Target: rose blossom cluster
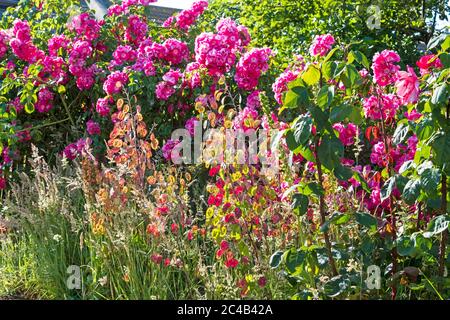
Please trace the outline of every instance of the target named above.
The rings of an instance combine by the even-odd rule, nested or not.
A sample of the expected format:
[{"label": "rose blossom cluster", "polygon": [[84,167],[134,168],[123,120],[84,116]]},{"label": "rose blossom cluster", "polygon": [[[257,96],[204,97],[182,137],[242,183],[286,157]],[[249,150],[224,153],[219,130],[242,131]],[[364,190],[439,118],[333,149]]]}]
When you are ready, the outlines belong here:
[{"label": "rose blossom cluster", "polygon": [[100,125],[96,122],[92,120],[88,120],[86,124],[86,131],[87,131],[89,135],[99,135],[101,134],[101,130]]},{"label": "rose blossom cluster", "polygon": [[400,68],[396,63],[400,62],[400,57],[395,51],[389,50],[383,50],[382,52],[378,52],[374,55],[373,60],[372,69],[374,73],[374,82],[380,86],[386,86],[394,83],[397,79],[398,72]]},{"label": "rose blossom cluster", "polygon": [[163,100],[167,100],[174,92],[175,94],[175,86],[176,86],[183,75],[182,74],[179,70],[171,70],[164,74],[164,75],[161,82],[157,84],[156,89],[156,94],[157,98]]},{"label": "rose blossom cluster", "polygon": [[4,30],[0,30],[0,59],[1,59],[5,56],[8,51],[9,47],[8,44],[10,40],[10,35]]},{"label": "rose blossom cluster", "polygon": [[10,106],[14,107],[17,113],[19,113],[23,111],[24,107],[24,105],[22,105],[20,101],[20,97],[17,97],[11,101],[10,102],[8,106],[7,112],[9,112],[9,108]]},{"label": "rose blossom cluster", "polygon": [[160,44],[161,43],[152,42],[151,39],[147,39],[140,44],[137,53],[137,59],[136,63],[133,67],[134,70],[143,71],[148,75],[154,75],[155,71],[155,64],[157,60],[168,62],[173,65],[177,65],[187,60],[189,56],[189,50],[186,43],[176,39],[170,38]]},{"label": "rose blossom cluster", "polygon": [[413,160],[416,152],[418,140],[415,135],[410,137],[407,141],[407,145],[399,145],[394,148],[392,146],[389,150],[390,153],[386,152],[385,144],[382,140],[378,142],[373,145],[372,150],[370,157],[371,162],[376,165],[382,167],[386,167],[389,163],[393,164],[396,172],[400,169],[404,162],[411,160]]},{"label": "rose blossom cluster", "polygon": [[233,120],[233,125],[234,129],[241,129],[245,132],[252,129],[256,129],[260,126],[261,122],[259,119],[259,115],[257,110],[247,107],[245,107],[242,111],[241,110]]},{"label": "rose blossom cluster", "polygon": [[201,86],[202,81],[200,71],[201,67],[199,63],[195,62],[191,62],[186,66],[184,74],[184,78],[183,80],[191,90]]},{"label": "rose blossom cluster", "polygon": [[196,118],[198,117],[193,117],[189,119],[188,119],[185,124],[185,129],[188,130],[189,134],[192,136],[194,136],[195,132],[195,127],[199,125],[200,123],[200,121]]},{"label": "rose blossom cluster", "polygon": [[105,117],[109,115],[110,111],[110,104],[112,104],[114,102],[112,98],[107,98],[109,97],[105,98],[101,98],[97,100],[96,107],[96,112],[99,113],[100,116]]},{"label": "rose blossom cluster", "polygon": [[38,95],[38,99],[36,104],[35,105],[36,110],[40,113],[44,113],[49,111],[53,108],[53,104],[54,94],[46,87],[39,90]]},{"label": "rose blossom cluster", "polygon": [[334,37],[330,34],[326,34],[324,35],[320,35],[315,37],[311,46],[309,50],[311,56],[325,56],[329,51],[335,42],[335,41]]},{"label": "rose blossom cluster", "polygon": [[128,25],[126,29],[125,36],[125,40],[136,45],[145,40],[148,30],[148,26],[146,22],[142,21],[140,17],[136,15],[133,15],[129,17],[128,21]]},{"label": "rose blossom cluster", "polygon": [[259,95],[260,93],[260,91],[256,90],[247,96],[246,107],[253,109],[257,109],[261,107],[261,103]]},{"label": "rose blossom cluster", "polygon": [[355,137],[357,136],[358,132],[358,128],[355,124],[351,123],[349,123],[345,125],[341,123],[337,123],[333,125],[333,129],[337,131],[339,134],[339,138],[343,144],[345,146],[349,146],[354,144],[355,142]]},{"label": "rose blossom cluster", "polygon": [[397,95],[400,99],[401,103],[404,105],[416,103],[418,101],[419,91],[419,81],[416,75],[414,69],[407,65],[407,71],[399,71],[397,80],[395,85],[397,89]]},{"label": "rose blossom cluster", "polygon": [[429,55],[422,56],[416,63],[420,70],[420,73],[422,76],[427,74],[430,73],[430,69],[436,68],[437,69],[442,68],[443,66],[441,61],[437,56],[433,54],[429,54]]},{"label": "rose blossom cluster", "polygon": [[92,41],[97,39],[100,35],[100,31],[101,27],[99,23],[96,19],[91,17],[89,13],[85,12],[78,15],[73,18],[68,25],[69,30],[74,31],[78,35],[79,39],[83,39],[88,41]]},{"label": "rose blossom cluster", "polygon": [[64,157],[68,159],[69,160],[73,160],[77,157],[82,154],[83,151],[89,143],[90,142],[86,139],[82,138],[77,141],[78,142],[72,143],[66,146],[62,153]]},{"label": "rose blossom cluster", "polygon": [[15,20],[12,32],[13,35],[10,41],[10,45],[13,52],[18,58],[29,63],[34,63],[43,58],[45,54],[34,45],[31,39],[31,31],[28,22],[20,20]]},{"label": "rose blossom cluster", "polygon": [[189,55],[189,51],[188,47],[186,43],[176,39],[170,38],[165,41],[162,45],[164,49],[164,54],[162,58],[173,65],[177,65],[188,59]]},{"label": "rose blossom cluster", "polygon": [[236,67],[236,71],[235,80],[239,88],[246,90],[253,90],[258,84],[259,79],[262,73],[267,71],[269,67],[268,62],[272,54],[271,49],[267,48],[254,48],[243,55],[240,59]]},{"label": "rose blossom cluster", "polygon": [[388,121],[393,120],[400,105],[399,98],[393,94],[384,94],[380,93],[377,97],[373,95],[369,97],[364,99],[363,106],[365,117],[374,120],[381,120]]},{"label": "rose blossom cluster", "polygon": [[175,160],[172,157],[172,150],[180,143],[181,143],[180,141],[169,139],[166,143],[162,148],[163,156],[166,160],[171,161]]},{"label": "rose blossom cluster", "polygon": [[221,19],[216,26],[217,33],[203,33],[198,36],[195,41],[195,56],[196,60],[200,65],[205,66],[212,75],[223,74],[229,71],[234,64],[236,59],[236,53],[248,44],[250,40],[247,29],[242,26],[237,26],[233,20],[226,18],[228,19]]},{"label": "rose blossom cluster", "polygon": [[296,79],[300,73],[300,70],[293,70],[287,69],[276,79],[272,86],[272,89],[275,95],[275,100],[281,105],[283,104],[282,99],[284,91],[285,93],[288,89],[288,84]]},{"label": "rose blossom cluster", "polygon": [[65,67],[65,63],[64,59],[60,57],[47,56],[40,62],[43,67],[38,76],[43,79],[48,79],[55,80],[57,84],[65,84],[68,80],[67,73],[62,69]]},{"label": "rose blossom cluster", "polygon": [[77,86],[80,90],[88,90],[94,85],[95,79],[94,79],[97,68],[95,65],[87,66],[87,60],[92,54],[94,50],[89,42],[85,40],[76,40],[73,44],[69,54],[69,70],[72,75],[76,78]]},{"label": "rose blossom cluster", "polygon": [[132,62],[136,60],[137,58],[137,52],[131,46],[127,45],[119,45],[114,52],[113,55],[114,61],[113,59],[112,64],[115,66],[119,66],[127,62]]},{"label": "rose blossom cluster", "polygon": [[205,11],[208,6],[208,1],[198,1],[193,3],[192,7],[188,9],[181,11],[178,15],[169,17],[162,25],[167,28],[170,27],[175,23],[175,27],[181,30],[185,31],[189,29],[191,25],[193,25],[200,15]]},{"label": "rose blossom cluster", "polygon": [[49,55],[53,57],[58,55],[59,50],[62,49],[67,49],[68,45],[69,45],[69,41],[65,35],[58,35],[53,37],[48,40],[48,47]]},{"label": "rose blossom cluster", "polygon": [[122,89],[124,85],[128,83],[129,78],[127,74],[124,72],[119,71],[115,71],[110,74],[107,78],[103,85],[103,88],[105,92],[109,95],[111,95],[119,93]]},{"label": "rose blossom cluster", "polygon": [[133,70],[143,72],[146,76],[150,76],[155,75],[156,71],[153,61],[153,56],[152,43],[151,39],[147,39],[140,44],[137,50],[136,63],[132,67]]}]

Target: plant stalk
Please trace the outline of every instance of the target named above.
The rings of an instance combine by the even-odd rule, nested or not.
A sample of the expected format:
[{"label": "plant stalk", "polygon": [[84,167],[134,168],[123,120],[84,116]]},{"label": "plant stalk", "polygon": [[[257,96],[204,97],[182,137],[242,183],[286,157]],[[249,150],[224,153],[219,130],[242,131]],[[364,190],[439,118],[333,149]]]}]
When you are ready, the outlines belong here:
[{"label": "plant stalk", "polygon": [[[324,231],[324,237],[326,245],[327,253],[329,261],[333,276],[339,276],[336,266],[335,261],[332,254],[332,247],[328,232],[329,231]],[[321,225],[324,225],[326,221],[325,197],[325,194],[321,194],[319,198],[319,208],[321,219]],[[319,184],[321,189],[324,190],[323,185],[323,174],[320,160],[318,156],[316,155],[316,162],[318,174],[318,178]],[[319,139],[317,139],[315,144],[316,148],[316,153],[318,149],[319,143]]]},{"label": "plant stalk", "polygon": [[[448,240],[448,229],[442,232],[441,237],[439,249],[439,269],[438,274],[441,279],[444,277],[445,267],[446,245]],[[442,195],[441,202],[441,214],[444,215],[447,213],[447,177],[444,173],[442,176],[442,187],[441,191]],[[443,281],[440,281],[438,285],[439,292],[443,289]]]}]

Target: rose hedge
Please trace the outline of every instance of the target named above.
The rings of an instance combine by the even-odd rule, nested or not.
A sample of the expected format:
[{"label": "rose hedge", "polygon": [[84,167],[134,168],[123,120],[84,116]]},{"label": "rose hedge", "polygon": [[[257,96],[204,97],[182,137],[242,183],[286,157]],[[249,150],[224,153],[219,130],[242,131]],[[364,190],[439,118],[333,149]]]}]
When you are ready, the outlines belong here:
[{"label": "rose hedge", "polygon": [[[180,141],[169,139],[172,129],[183,126],[192,134],[196,123],[201,120],[204,128],[240,129],[245,130],[277,129],[279,134],[271,137],[272,147],[280,150],[282,170],[278,177],[265,176],[260,166],[208,164],[206,225],[218,247],[216,256],[227,268],[236,270],[244,295],[249,287],[245,275],[252,265],[260,266],[266,263],[257,257],[261,248],[274,251],[267,239],[284,242],[270,263],[274,268],[283,266],[286,275],[300,287],[316,287],[304,274],[305,270],[328,267],[332,277],[330,295],[337,294],[359,280],[342,270],[342,248],[335,248],[331,230],[354,220],[385,247],[382,258],[363,253],[364,259],[387,267],[394,277],[398,271],[399,260],[420,257],[438,264],[437,274],[442,278],[447,254],[448,204],[447,180],[450,162],[447,151],[449,144],[449,58],[450,36],[430,40],[427,54],[417,61],[420,77],[413,67],[400,68],[401,57],[396,51],[388,49],[375,53],[371,63],[355,44],[338,43],[332,34],[316,35],[304,56],[298,55],[272,84],[274,52],[269,48],[254,48],[250,46],[251,37],[247,28],[227,18],[221,19],[212,31],[190,33],[191,27],[206,8],[207,2],[201,1],[159,26],[147,20],[148,1],[127,0],[110,8],[104,20],[97,21],[90,12],[74,13],[71,6],[77,2],[44,1],[23,1],[21,6],[5,15],[2,22],[0,50],[2,70],[0,136],[0,188],[6,188],[6,177],[18,170],[27,151],[27,141],[31,140],[50,154],[62,153],[69,161],[79,157],[89,148],[99,160],[110,159],[118,165],[126,163],[134,179],[151,184],[157,179],[151,175],[155,165],[170,166],[173,151]],[[307,224],[312,237],[301,234],[295,220]],[[168,212],[164,201],[156,217]],[[161,162],[151,153],[156,150],[167,162]],[[136,148],[146,154],[144,162],[135,152]],[[410,226],[413,214],[417,214],[415,229]],[[393,281],[391,293],[395,297],[398,285]],[[305,238],[317,244],[304,248]],[[148,224],[149,234],[153,234],[157,226]],[[367,239],[360,235],[361,247]],[[334,198],[333,191],[343,198]]]}]

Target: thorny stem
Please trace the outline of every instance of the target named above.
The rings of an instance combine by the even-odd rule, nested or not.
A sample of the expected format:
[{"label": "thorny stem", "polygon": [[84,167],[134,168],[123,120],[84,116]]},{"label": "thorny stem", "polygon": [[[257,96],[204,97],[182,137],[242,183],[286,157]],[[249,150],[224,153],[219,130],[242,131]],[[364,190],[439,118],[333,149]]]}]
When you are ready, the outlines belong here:
[{"label": "thorny stem", "polygon": [[[384,115],[383,111],[381,107],[380,98],[377,91],[377,103],[381,117],[380,124],[381,126],[382,136],[385,148],[385,152],[387,157],[387,163],[388,177],[391,178],[391,169],[389,157],[389,145],[387,141],[385,125],[384,124]],[[393,204],[394,199],[393,199],[392,194],[389,199],[391,206],[391,222],[393,238],[393,241],[395,241],[397,237],[396,220],[395,212]],[[398,266],[398,254],[397,249],[394,245],[391,252],[392,262],[392,274],[393,278],[397,272]],[[394,280],[391,287],[392,291],[391,297],[393,301],[396,299],[397,291],[397,286]]]},{"label": "thorny stem", "polygon": [[[445,271],[445,266],[446,246],[448,239],[448,229],[446,229],[441,235],[439,250],[439,270],[438,274],[441,279],[438,286],[439,290],[442,290],[443,281],[442,281]],[[441,214],[446,216],[447,212],[447,178],[446,174],[442,174],[441,191],[442,196],[441,201]],[[447,106],[446,115],[447,121],[450,117],[450,101]]]},{"label": "thorny stem", "polygon": [[[328,231],[324,231],[324,238],[326,246],[327,252],[328,257],[333,276],[338,276],[339,274],[337,270],[336,265],[332,253],[332,247]],[[324,191],[323,184],[323,174],[322,169],[321,162],[317,153],[319,146],[319,142],[320,138],[317,138],[315,141],[316,162],[318,175],[318,180],[320,188]],[[321,225],[325,225],[326,221],[325,194],[324,193],[319,196],[319,208],[321,219]],[[319,86],[321,90],[323,86],[322,68],[319,69],[320,75],[320,81]]]},{"label": "thorny stem", "polygon": [[75,127],[76,125],[70,112],[69,106],[67,104],[65,100],[61,94],[61,100],[65,109],[69,119],[72,125]]},{"label": "thorny stem", "polygon": [[67,118],[62,120],[61,120],[45,124],[36,126],[23,129],[16,131],[16,133],[27,131],[29,131],[46,127],[51,126],[58,124],[63,123],[70,120],[71,119]]},{"label": "thorny stem", "polygon": [[421,219],[423,214],[422,211],[422,202],[419,202],[418,205],[418,212],[417,217],[416,230],[419,231],[421,226]]},{"label": "thorny stem", "polygon": [[[338,276],[338,272],[336,266],[332,253],[332,249],[331,242],[329,236],[328,231],[324,231],[324,237],[326,245],[327,253],[330,265],[332,270],[333,276]],[[319,198],[319,208],[321,219],[321,226],[326,222],[325,195],[323,193]],[[318,180],[320,188],[324,191],[323,184],[323,176],[321,164],[320,160],[318,156],[316,156],[316,160],[318,176]],[[319,144],[319,139],[317,139],[315,144],[317,152]]]},{"label": "thorny stem", "polygon": [[[446,245],[447,244],[448,236],[448,230],[446,229],[443,233],[442,231],[439,249],[439,277],[444,278],[445,268]],[[441,207],[441,215],[445,215],[447,211],[447,177],[444,173],[442,176],[442,187],[441,194],[442,192]],[[439,290],[442,290],[442,281],[440,281],[438,286]]]}]

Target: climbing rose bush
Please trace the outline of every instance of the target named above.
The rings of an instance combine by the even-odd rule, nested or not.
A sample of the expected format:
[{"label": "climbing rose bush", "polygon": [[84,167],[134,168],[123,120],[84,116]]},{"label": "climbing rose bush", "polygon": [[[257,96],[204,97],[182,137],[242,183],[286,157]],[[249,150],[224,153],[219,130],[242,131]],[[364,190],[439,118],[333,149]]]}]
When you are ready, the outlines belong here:
[{"label": "climbing rose bush", "polygon": [[[79,161],[105,179],[91,186],[105,213],[115,207],[124,208],[136,192],[143,192],[150,212],[145,220],[146,235],[152,244],[182,231],[181,237],[190,243],[204,238],[214,250],[214,264],[228,275],[243,297],[266,286],[266,276],[279,267],[292,288],[292,296],[306,299],[339,296],[361,282],[359,270],[368,265],[381,265],[389,276],[383,287],[394,299],[398,292],[397,276],[418,256],[443,266],[430,249],[437,242],[429,239],[445,230],[421,232],[437,217],[438,202],[445,220],[447,211],[445,186],[449,162],[439,145],[448,145],[447,114],[442,113],[448,102],[448,38],[444,39],[438,53],[427,52],[417,63],[420,77],[414,67],[404,65],[395,49],[387,49],[375,54],[372,60],[330,34],[317,35],[304,55],[296,55],[284,70],[271,70],[275,53],[269,48],[252,48],[248,29],[229,18],[220,19],[214,29],[193,33],[196,19],[207,9],[207,2],[199,1],[158,26],[147,18],[150,1],[127,0],[109,7],[107,16],[98,21],[91,12],[66,13],[71,1],[62,7],[59,18],[65,20],[51,32],[40,32],[52,18],[55,9],[45,3],[34,9],[29,20],[22,16],[6,15],[0,35],[0,53],[2,70],[0,140],[0,189],[6,189],[32,141],[70,161]],[[269,148],[259,151],[256,159],[274,156],[278,171],[274,172],[254,160],[246,150],[236,154],[218,148],[227,129],[249,133],[269,132]],[[214,155],[211,160],[180,168],[173,164],[185,157],[173,153],[184,141],[171,135],[173,129],[185,128],[192,139],[199,127],[204,130],[219,129],[203,137],[201,151]],[[192,179],[190,170],[198,175],[203,203],[191,209],[185,198]],[[177,260],[175,250],[168,250],[175,259],[166,262],[161,252],[154,252],[149,259],[156,265],[165,264],[181,268],[186,261]],[[93,216],[96,233],[105,234],[103,221]],[[379,256],[372,255],[376,246],[384,247]],[[424,171],[431,177],[423,181],[418,178]],[[406,243],[414,242],[415,248],[405,249]],[[193,214],[194,208],[202,212],[200,218]],[[100,169],[100,163],[114,167]],[[430,213],[425,219],[422,206]]]}]

